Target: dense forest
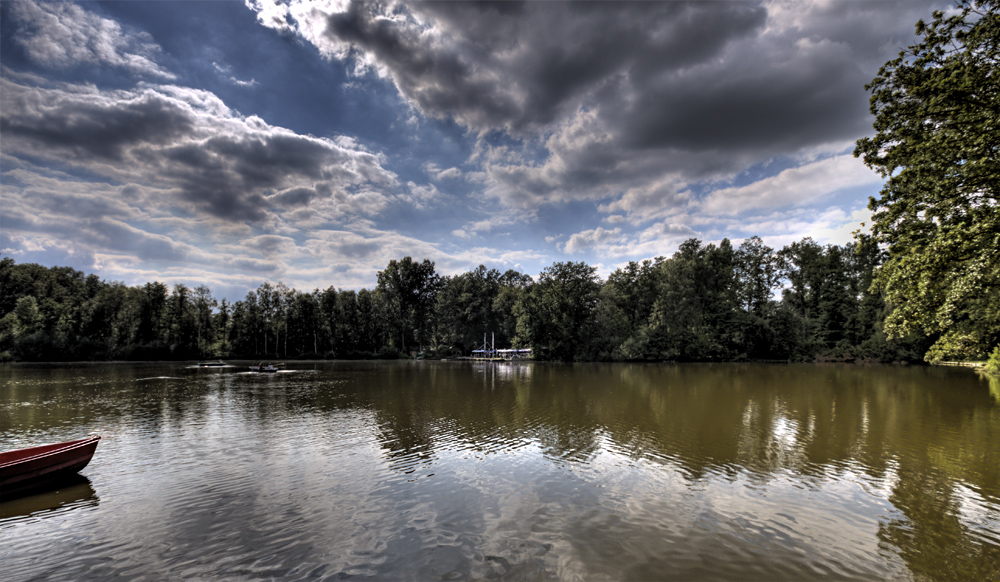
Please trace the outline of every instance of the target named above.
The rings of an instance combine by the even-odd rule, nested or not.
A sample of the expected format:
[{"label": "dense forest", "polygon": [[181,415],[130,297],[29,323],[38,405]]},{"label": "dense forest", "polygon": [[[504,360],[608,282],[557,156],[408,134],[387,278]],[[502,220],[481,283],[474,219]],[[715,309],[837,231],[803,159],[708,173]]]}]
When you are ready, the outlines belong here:
[{"label": "dense forest", "polygon": [[821,245],[807,238],[776,251],[754,236],[735,249],[727,239],[716,245],[688,239],[672,257],[632,262],[601,281],[594,268],[582,262],[556,262],[534,278],[511,269],[503,273],[483,266],[455,276],[440,276],[431,260],[394,259],[379,273],[375,289],[301,291],[267,281],[235,303],[214,298],[209,288],[151,282],[138,286],[106,281],[70,268],[20,264],[8,257],[0,261],[0,352],[6,360],[128,360],[226,358],[392,358],[420,353],[427,358],[465,355],[482,346],[486,333],[495,347],[531,347],[535,359],[627,361],[743,361],[748,360],[919,361],[935,338],[920,336],[888,341],[881,327],[888,307],[882,297],[872,291],[871,281],[884,253],[866,239],[843,246]]}]

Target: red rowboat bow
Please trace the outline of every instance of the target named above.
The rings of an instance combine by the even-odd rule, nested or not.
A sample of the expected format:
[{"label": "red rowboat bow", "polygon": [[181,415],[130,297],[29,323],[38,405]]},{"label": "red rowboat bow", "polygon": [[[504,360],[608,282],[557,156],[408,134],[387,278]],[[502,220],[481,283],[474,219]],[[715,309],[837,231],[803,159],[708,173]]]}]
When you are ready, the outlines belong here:
[{"label": "red rowboat bow", "polygon": [[96,449],[100,436],[94,436],[83,439],[8,451],[0,453],[0,495],[41,482],[70,475],[83,469],[90,461]]}]

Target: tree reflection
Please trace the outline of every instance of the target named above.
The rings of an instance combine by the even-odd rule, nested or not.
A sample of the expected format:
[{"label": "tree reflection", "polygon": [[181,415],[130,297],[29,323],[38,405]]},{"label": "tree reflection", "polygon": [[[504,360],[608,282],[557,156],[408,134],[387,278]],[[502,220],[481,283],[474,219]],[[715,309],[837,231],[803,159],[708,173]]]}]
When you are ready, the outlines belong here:
[{"label": "tree reflection", "polygon": [[953,580],[997,580],[1000,572],[1000,546],[986,543],[966,526],[959,518],[961,511],[955,481],[945,472],[929,463],[912,458],[902,464],[897,484],[888,500],[905,515],[905,519],[891,519],[880,524],[878,534],[880,540],[899,553],[912,573],[920,579],[942,579],[942,575]]},{"label": "tree reflection", "polygon": [[[314,373],[262,378],[236,374],[184,375],[167,365],[42,368],[8,368],[0,398],[0,446],[29,434],[64,434],[99,424],[123,426],[153,434],[184,430],[198,435],[214,429],[221,416],[232,416],[263,431],[279,422],[298,421],[330,443],[343,438],[329,421],[336,415],[361,413],[387,468],[397,475],[436,465],[445,454],[459,450],[485,455],[515,454],[534,446],[548,461],[586,468],[603,454],[662,466],[693,486],[711,479],[747,479],[758,485],[789,477],[808,484],[832,477],[867,487],[899,510],[884,517],[877,534],[886,551],[899,555],[917,577],[986,579],[1000,571],[1000,545],[979,534],[1000,521],[1000,382],[984,383],[967,370],[875,366],[608,364],[474,364],[443,362],[342,362],[316,365]],[[983,524],[962,516],[970,505],[988,513]],[[970,501],[969,488],[981,498]]]}]

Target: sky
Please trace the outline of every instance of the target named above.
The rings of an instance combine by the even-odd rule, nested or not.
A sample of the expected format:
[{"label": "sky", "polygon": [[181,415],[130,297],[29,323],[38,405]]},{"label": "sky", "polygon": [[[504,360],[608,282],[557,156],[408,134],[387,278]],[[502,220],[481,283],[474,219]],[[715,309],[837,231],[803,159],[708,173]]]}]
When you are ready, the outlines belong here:
[{"label": "sky", "polygon": [[152,281],[210,287],[217,298],[238,299],[267,280],[301,290],[374,288],[377,272],[403,256],[432,260],[439,275],[455,275],[482,265],[536,275],[557,261],[585,261],[604,277],[630,261],[672,255],[687,238],[715,244],[758,236],[775,249],[808,236],[823,244],[845,244],[869,217],[867,199],[877,194],[884,180],[852,155],[855,140],[874,133],[865,86],[883,64],[915,41],[914,23],[949,4],[923,0],[815,0],[656,2],[422,2],[311,0],[54,2],[0,1],[0,254],[21,263],[67,266],[132,286]]}]

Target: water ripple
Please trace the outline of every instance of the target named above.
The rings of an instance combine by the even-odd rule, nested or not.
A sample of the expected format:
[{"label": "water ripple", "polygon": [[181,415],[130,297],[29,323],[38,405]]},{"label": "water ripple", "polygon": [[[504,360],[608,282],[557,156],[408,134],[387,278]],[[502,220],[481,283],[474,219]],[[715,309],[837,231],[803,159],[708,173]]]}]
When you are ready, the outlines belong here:
[{"label": "water ripple", "polygon": [[[897,377],[910,371],[816,373],[802,380],[796,367],[547,366],[470,367],[459,363],[309,363],[314,369],[264,377],[225,370],[209,374],[165,364],[109,367],[107,373],[36,369],[11,377],[0,393],[0,445],[64,441],[95,430],[105,436],[86,474],[90,489],[64,496],[0,503],[0,553],[5,580],[322,579],[456,580],[843,579],[986,579],[1000,568],[1000,454],[994,437],[1000,430],[1000,407],[954,380],[940,396],[933,385],[920,387],[920,397]],[[59,565],[42,558],[60,554]]]}]

